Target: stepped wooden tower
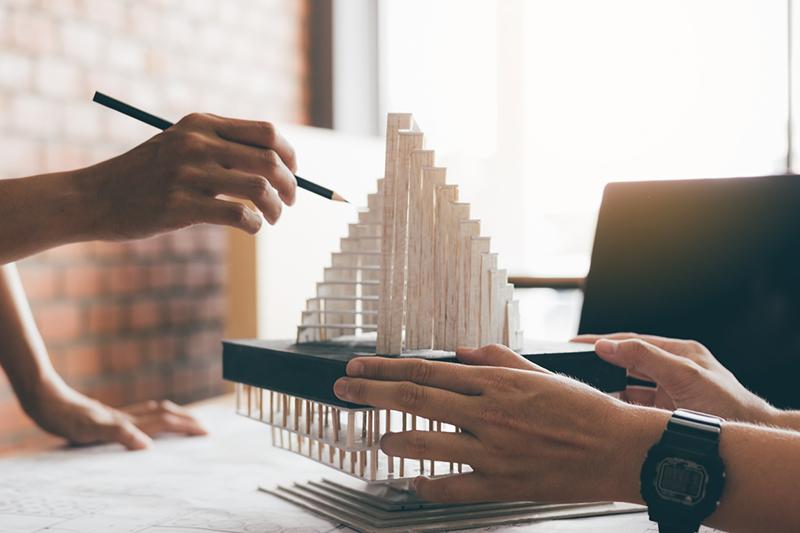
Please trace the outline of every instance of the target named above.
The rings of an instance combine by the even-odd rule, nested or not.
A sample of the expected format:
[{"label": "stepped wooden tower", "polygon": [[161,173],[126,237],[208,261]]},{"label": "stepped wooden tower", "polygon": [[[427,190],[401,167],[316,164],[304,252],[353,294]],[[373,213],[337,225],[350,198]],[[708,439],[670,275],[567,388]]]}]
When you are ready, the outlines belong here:
[{"label": "stepped wooden tower", "polygon": [[453,350],[457,347],[501,343],[516,349],[521,348],[523,337],[519,327],[519,308],[505,270],[498,269],[497,254],[491,253],[489,237],[480,236],[480,222],[470,218],[470,204],[459,201],[457,185],[446,183],[446,169],[435,165],[434,152],[424,148],[424,137],[411,114],[389,114],[387,121],[385,175],[378,182],[377,192],[368,196],[367,208],[359,213],[358,222],[349,225],[348,235],[341,239],[341,250],[334,253],[314,296],[308,300],[297,333],[297,343],[328,341],[335,338],[376,332],[376,353],[397,354],[422,350]]}]

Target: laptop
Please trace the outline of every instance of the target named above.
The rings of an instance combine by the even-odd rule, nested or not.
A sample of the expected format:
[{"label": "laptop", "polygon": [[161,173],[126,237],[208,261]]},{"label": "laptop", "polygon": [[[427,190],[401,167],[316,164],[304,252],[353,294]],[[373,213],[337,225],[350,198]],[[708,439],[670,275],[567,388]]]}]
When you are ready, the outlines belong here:
[{"label": "laptop", "polygon": [[770,176],[746,178],[612,183],[606,187],[598,221],[579,329],[582,334],[628,331],[699,340],[747,387],[779,407],[800,408],[800,176]]}]

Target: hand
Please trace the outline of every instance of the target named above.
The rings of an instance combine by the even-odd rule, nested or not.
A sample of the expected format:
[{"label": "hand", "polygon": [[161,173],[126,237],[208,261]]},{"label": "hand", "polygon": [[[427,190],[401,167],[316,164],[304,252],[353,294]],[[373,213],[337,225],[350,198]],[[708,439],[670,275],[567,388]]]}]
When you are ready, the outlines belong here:
[{"label": "hand", "polygon": [[117,240],[140,238],[201,223],[229,225],[253,234],[261,228],[262,218],[257,212],[242,203],[218,198],[223,195],[251,201],[272,225],[279,219],[283,204],[292,205],[295,199],[296,183],[293,173],[297,167],[293,148],[270,123],[231,119],[208,114],[190,114],[173,126],[125,154],[78,172],[82,190],[88,195],[90,203],[83,208],[96,211],[92,218],[92,237],[96,239]]},{"label": "hand", "polygon": [[205,429],[184,409],[168,401],[151,401],[120,409],[115,409],[89,398],[62,384],[46,387],[38,394],[35,400],[23,406],[36,423],[45,431],[64,438],[72,445],[85,445],[116,442],[121,444],[130,450],[140,450],[152,445],[151,437],[164,432],[173,432],[194,436],[207,434]]},{"label": "hand", "polygon": [[457,355],[463,362],[501,364],[516,368],[504,368],[425,361],[420,359],[358,358],[348,362],[347,377],[335,382],[334,393],[341,399],[446,422],[461,428],[463,433],[413,431],[384,435],[380,447],[389,455],[415,459],[422,458],[470,464],[474,472],[435,479],[417,478],[414,487],[421,498],[431,501],[454,502],[510,500],[558,501],[563,502],[609,500],[638,501],[640,461],[664,429],[669,413],[626,404],[577,381],[551,373],[520,358],[505,347],[489,346],[476,350],[458,350]]},{"label": "hand", "polygon": [[695,341],[674,339],[630,333],[620,333],[609,335],[584,335],[574,338],[575,342],[595,343],[595,350],[599,357],[612,364],[626,368],[633,377],[653,381],[657,384],[656,388],[630,386],[623,392],[623,399],[629,402],[666,409],[686,408],[719,416],[731,420],[755,423],[771,423],[778,411],[764,400],[746,389],[723,365],[719,363],[706,347]]}]

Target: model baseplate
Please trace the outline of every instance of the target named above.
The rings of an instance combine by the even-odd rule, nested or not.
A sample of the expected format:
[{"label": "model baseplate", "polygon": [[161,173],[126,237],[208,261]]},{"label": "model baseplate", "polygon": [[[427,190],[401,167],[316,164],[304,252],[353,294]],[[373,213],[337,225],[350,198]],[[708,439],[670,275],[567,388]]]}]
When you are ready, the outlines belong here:
[{"label": "model baseplate", "polygon": [[[333,383],[344,375],[347,362],[355,357],[375,355],[374,341],[350,339],[337,342],[295,344],[291,341],[269,341],[259,340],[223,341],[223,377],[236,383],[237,413],[270,425],[273,445],[289,450],[367,481],[384,481],[412,479],[418,475],[435,476],[471,470],[468,465],[429,460],[412,460],[388,456],[379,449],[380,438],[384,433],[412,430],[456,432],[460,429],[441,421],[425,419],[406,413],[343,402],[333,395]],[[606,392],[622,391],[626,383],[625,371],[598,359],[590,345],[526,341],[522,353],[526,358],[551,371],[571,376]],[[401,354],[400,358],[420,357],[428,360],[456,362],[455,353],[440,351],[420,351]]]}]

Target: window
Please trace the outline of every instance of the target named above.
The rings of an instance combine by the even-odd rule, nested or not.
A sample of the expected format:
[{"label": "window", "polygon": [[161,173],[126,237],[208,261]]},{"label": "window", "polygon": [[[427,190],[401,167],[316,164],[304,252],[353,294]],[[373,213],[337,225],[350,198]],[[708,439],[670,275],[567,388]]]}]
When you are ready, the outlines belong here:
[{"label": "window", "polygon": [[505,267],[517,275],[583,275],[587,271],[595,221],[603,187],[608,181],[758,175],[786,172],[789,105],[788,78],[788,3],[753,0],[659,1],[623,0],[503,0],[382,0],[378,12],[379,117],[390,111],[413,111],[440,163],[449,168],[450,181],[459,184],[462,198],[470,202]]}]

